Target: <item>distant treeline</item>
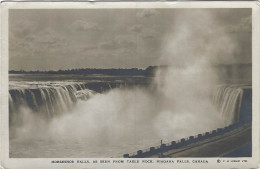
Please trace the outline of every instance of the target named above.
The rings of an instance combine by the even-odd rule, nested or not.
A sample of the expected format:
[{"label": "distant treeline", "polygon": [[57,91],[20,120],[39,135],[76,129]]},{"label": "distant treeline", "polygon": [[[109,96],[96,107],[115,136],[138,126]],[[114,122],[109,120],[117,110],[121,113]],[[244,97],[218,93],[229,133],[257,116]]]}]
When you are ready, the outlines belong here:
[{"label": "distant treeline", "polygon": [[20,71],[15,70],[11,70],[10,69],[9,74],[70,74],[89,75],[95,74],[114,75],[137,75],[152,76],[154,75],[156,70],[160,67],[166,67],[164,66],[150,66],[145,69],[141,69],[135,68],[126,69],[118,68],[119,69],[114,68],[108,69],[90,68],[72,69],[64,70],[52,71],[54,70],[46,71],[38,71],[40,70],[35,71],[31,71],[19,70]]},{"label": "distant treeline", "polygon": [[[55,70],[43,71],[38,71],[40,70],[35,71],[15,70],[11,70],[10,69],[9,74],[69,74],[90,75],[96,74],[111,75],[137,75],[150,76],[154,76],[157,69],[165,70],[168,66],[162,65],[160,66],[150,66],[145,69],[133,68],[128,69],[118,68],[103,69],[101,68],[87,68],[73,69],[61,70],[53,71]],[[215,70],[216,68],[216,73],[220,73],[220,76],[246,76],[251,76],[252,72],[252,65],[253,64],[250,63],[246,64],[224,64],[212,65]]]}]

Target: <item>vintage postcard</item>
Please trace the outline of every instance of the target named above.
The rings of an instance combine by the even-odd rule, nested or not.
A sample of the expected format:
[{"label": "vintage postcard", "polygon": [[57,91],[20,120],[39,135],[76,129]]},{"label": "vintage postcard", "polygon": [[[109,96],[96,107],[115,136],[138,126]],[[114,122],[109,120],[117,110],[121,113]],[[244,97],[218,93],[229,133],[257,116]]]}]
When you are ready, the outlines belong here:
[{"label": "vintage postcard", "polygon": [[259,39],[260,8],[258,2],[50,2],[3,2],[1,6],[2,14],[1,94],[1,151],[0,155],[1,165],[4,169],[57,168],[236,168],[246,169],[258,167],[259,155]]}]

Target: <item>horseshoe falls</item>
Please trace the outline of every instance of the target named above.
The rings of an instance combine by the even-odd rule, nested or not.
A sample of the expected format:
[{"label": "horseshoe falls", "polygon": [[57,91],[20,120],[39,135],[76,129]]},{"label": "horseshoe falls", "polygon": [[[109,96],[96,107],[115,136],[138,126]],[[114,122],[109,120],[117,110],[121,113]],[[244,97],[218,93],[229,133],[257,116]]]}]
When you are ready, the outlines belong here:
[{"label": "horseshoe falls", "polygon": [[[108,83],[104,83],[95,88],[92,87],[91,84],[85,83],[72,83],[67,85],[56,82],[52,82],[51,84],[27,84],[27,89],[25,86],[13,88],[9,89],[9,104],[10,120],[12,124],[12,116],[18,113],[21,106],[25,106],[29,108],[36,113],[42,113],[43,117],[50,118],[69,112],[73,106],[78,100],[86,100],[98,92],[107,90],[111,89],[111,85]],[[216,90],[213,97],[213,103],[221,115],[226,124],[230,124],[234,123],[239,122],[240,117],[240,113],[244,91],[252,88],[248,85],[219,85]],[[113,87],[120,87],[119,83],[117,86],[113,84]],[[28,88],[29,85],[33,88]]]},{"label": "horseshoe falls", "polygon": [[[156,90],[152,83],[144,77],[115,79],[102,81],[96,77],[92,79],[78,81],[74,79],[65,79],[49,81],[52,77],[43,77],[47,80],[11,80],[9,83],[9,97],[10,157],[75,157],[76,155],[80,157],[118,157],[127,152],[133,152],[137,150],[159,145],[161,138],[166,142],[209,131],[242,121],[248,121],[253,117],[249,115],[252,110],[252,90],[250,85],[235,85],[229,84],[216,86],[216,90],[212,91],[213,99],[210,101],[217,111],[200,113],[199,111],[180,113],[174,110],[175,106],[172,102],[168,102]],[[23,148],[30,143],[30,147],[27,146],[28,151]],[[102,142],[106,139],[106,145]]]}]

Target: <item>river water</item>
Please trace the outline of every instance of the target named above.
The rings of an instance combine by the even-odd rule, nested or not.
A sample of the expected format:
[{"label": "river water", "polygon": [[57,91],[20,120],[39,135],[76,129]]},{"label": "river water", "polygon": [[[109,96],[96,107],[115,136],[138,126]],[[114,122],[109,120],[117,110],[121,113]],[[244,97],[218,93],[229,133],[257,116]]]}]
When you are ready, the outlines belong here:
[{"label": "river water", "polygon": [[[20,158],[33,158],[86,157],[122,157],[123,154],[135,152],[140,149],[146,149],[152,146],[158,146],[162,140],[165,143],[212,130],[227,125],[216,108],[211,104],[206,103],[196,106],[181,109],[172,102],[171,98],[167,97],[158,90],[151,77],[137,76],[117,76],[95,75],[88,76],[80,75],[34,75],[30,74],[22,75],[14,75],[9,75],[9,91],[10,141],[10,157]],[[225,110],[234,110],[223,106]],[[233,94],[237,99],[240,94]],[[222,102],[217,99],[219,105]]]}]

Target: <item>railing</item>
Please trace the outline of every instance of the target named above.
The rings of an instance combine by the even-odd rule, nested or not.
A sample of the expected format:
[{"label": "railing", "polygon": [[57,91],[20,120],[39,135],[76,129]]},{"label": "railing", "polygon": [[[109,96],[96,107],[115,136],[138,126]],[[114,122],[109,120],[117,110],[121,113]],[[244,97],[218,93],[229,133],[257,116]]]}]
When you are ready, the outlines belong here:
[{"label": "railing", "polygon": [[250,124],[252,123],[247,123],[239,122],[225,127],[223,128],[218,128],[209,132],[205,132],[205,133],[187,137],[188,138],[183,138],[179,140],[175,141],[171,141],[170,143],[162,144],[160,146],[152,147],[148,148],[150,149],[140,150],[139,150],[136,152],[128,154],[124,154],[123,157],[126,158],[140,158],[147,157],[165,152],[169,150],[176,149],[183,147],[196,142],[208,139],[212,137],[222,135],[233,130],[246,124]]}]

